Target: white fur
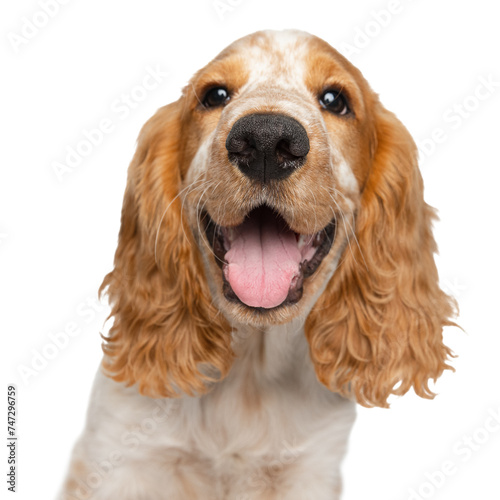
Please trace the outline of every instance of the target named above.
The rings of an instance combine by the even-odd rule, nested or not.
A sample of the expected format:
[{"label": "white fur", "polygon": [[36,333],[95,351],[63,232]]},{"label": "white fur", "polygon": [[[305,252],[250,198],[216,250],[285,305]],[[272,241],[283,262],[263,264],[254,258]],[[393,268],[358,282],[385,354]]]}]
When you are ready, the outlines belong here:
[{"label": "white fur", "polygon": [[[122,500],[199,500],[249,500],[267,498],[286,500],[334,500],[340,488],[340,467],[350,429],[355,417],[354,404],[327,390],[316,379],[302,325],[290,324],[274,327],[267,331],[237,329],[234,333],[234,348],[239,358],[226,379],[215,385],[211,392],[201,397],[157,400],[139,395],[135,387],[127,388],[98,373],[95,382],[85,431],[74,455],[92,465],[81,477],[91,495],[79,497],[95,500],[118,498]],[[183,488],[183,476],[193,490],[187,495]]]}]

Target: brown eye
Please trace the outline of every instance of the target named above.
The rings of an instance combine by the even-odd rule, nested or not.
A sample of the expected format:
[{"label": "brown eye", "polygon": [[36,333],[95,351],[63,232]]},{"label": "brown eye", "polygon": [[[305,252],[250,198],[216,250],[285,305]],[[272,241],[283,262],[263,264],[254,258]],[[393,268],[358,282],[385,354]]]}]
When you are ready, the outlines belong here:
[{"label": "brown eye", "polygon": [[347,100],[341,92],[334,90],[330,89],[323,92],[319,99],[319,101],[323,108],[335,114],[340,115],[344,115],[348,114],[350,110],[348,104]]},{"label": "brown eye", "polygon": [[230,98],[229,93],[226,88],[222,87],[215,87],[208,90],[205,95],[203,99],[203,105],[207,108],[223,106]]}]

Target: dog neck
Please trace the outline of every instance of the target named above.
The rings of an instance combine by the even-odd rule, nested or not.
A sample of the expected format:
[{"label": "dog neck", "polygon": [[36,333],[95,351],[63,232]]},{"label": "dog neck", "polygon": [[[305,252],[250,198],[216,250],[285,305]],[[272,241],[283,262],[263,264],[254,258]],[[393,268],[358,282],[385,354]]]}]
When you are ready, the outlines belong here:
[{"label": "dog neck", "polygon": [[299,319],[285,324],[259,328],[246,325],[235,327],[233,331],[233,349],[236,355],[235,365],[232,371],[258,374],[259,378],[271,381],[283,378],[294,379],[294,373],[312,370],[312,363],[309,356],[309,350],[304,331],[304,319]]}]

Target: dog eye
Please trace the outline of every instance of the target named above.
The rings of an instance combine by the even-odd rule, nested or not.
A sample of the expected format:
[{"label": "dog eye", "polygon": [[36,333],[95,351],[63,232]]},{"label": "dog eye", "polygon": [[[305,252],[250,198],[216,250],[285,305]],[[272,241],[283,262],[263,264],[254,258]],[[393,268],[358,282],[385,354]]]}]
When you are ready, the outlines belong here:
[{"label": "dog eye", "polygon": [[350,111],[347,100],[341,92],[334,90],[330,89],[323,92],[319,99],[321,106],[325,109],[335,114],[342,115],[346,115]]},{"label": "dog eye", "polygon": [[215,87],[208,90],[205,95],[203,99],[203,105],[207,108],[222,106],[230,99],[229,93],[226,88],[222,87]]}]

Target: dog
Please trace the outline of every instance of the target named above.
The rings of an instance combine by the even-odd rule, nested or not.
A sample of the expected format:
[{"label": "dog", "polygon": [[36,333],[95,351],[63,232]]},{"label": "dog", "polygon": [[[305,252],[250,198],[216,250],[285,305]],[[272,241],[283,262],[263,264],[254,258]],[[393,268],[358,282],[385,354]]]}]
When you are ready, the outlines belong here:
[{"label": "dog", "polygon": [[96,378],[85,430],[75,447],[62,499],[123,500],[339,500],[342,487],[340,468],[355,415],[355,405],[386,407],[389,395],[403,395],[411,388],[423,398],[433,398],[428,380],[436,380],[449,365],[452,352],[443,342],[442,332],[456,314],[453,300],[439,288],[434,256],[436,248],[431,226],[436,213],[423,200],[423,187],[414,141],[395,115],[385,109],[359,71],[323,40],[301,31],[259,31],[234,42],[192,78],[177,101],[160,109],[143,127],[129,171],[113,271],[106,276],[100,290],[109,294],[113,323],[103,342],[104,358]]}]

